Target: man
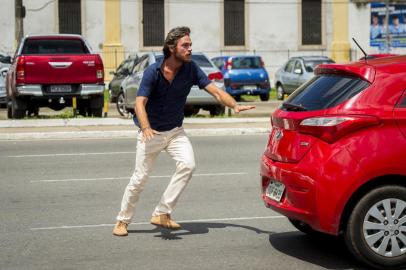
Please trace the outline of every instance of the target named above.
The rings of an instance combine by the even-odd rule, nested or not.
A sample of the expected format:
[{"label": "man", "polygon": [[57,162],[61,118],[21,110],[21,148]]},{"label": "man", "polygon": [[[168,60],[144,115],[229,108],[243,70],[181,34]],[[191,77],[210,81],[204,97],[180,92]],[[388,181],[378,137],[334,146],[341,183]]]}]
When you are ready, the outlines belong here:
[{"label": "man", "polygon": [[389,32],[394,35],[400,35],[405,33],[405,29],[404,25],[400,23],[399,18],[397,15],[394,15],[392,18],[392,23],[389,27]]},{"label": "man", "polygon": [[189,27],[178,27],[171,30],[166,37],[163,49],[164,59],[153,64],[146,69],[135,101],[136,123],[140,130],[137,141],[137,148],[135,170],[125,190],[121,205],[121,209],[117,217],[117,222],[112,233],[117,236],[128,236],[127,228],[133,217],[135,205],[151,171],[158,154],[164,150],[176,161],[176,170],[152,215],[151,224],[169,229],[176,230],[182,228],[170,216],[182,192],[191,178],[195,167],[195,160],[192,146],[182,127],[184,104],[192,86],[197,85],[207,91],[224,105],[233,109],[236,113],[254,108],[254,106],[239,106],[232,97],[209,80],[203,71],[191,60],[192,44]]},{"label": "man", "polygon": [[372,15],[372,22],[370,30],[370,38],[373,39],[381,38],[382,34],[382,27],[379,23],[379,19],[378,15],[374,15],[376,14]]}]

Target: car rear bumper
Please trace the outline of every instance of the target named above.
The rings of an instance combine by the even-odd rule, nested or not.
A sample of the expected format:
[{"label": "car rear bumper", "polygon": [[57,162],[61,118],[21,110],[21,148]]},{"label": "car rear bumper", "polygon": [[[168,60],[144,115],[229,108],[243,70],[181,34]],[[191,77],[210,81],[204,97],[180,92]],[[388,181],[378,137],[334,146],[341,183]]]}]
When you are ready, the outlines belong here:
[{"label": "car rear bumper", "polygon": [[75,87],[76,90],[69,92],[50,93],[45,90],[45,86],[38,84],[29,84],[25,85],[21,85],[17,86],[16,91],[17,89],[17,95],[22,96],[46,97],[59,96],[83,96],[96,95],[100,95],[104,93],[104,84],[80,84]]},{"label": "car rear bumper", "polygon": [[[275,162],[263,155],[261,163],[261,195],[266,207],[270,208],[290,218],[300,220],[308,224],[313,228],[319,228],[319,224],[317,216],[316,201],[316,191],[315,180],[307,176],[293,172],[293,168],[299,164],[281,163]],[[266,195],[266,191],[271,180],[281,182],[286,186],[280,202],[278,202],[270,198]]]},{"label": "car rear bumper", "polygon": [[242,95],[259,95],[268,94],[270,91],[270,89],[257,88],[249,89],[233,89],[230,87],[226,87],[226,92],[233,96]]}]

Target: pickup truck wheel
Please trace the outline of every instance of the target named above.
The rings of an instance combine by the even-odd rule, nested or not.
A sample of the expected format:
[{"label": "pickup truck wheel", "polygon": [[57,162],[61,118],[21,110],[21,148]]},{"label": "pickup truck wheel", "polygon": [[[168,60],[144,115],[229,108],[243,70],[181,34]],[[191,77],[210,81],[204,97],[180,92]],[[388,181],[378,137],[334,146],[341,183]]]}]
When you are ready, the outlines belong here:
[{"label": "pickup truck wheel", "polygon": [[284,94],[285,94],[283,86],[280,83],[277,87],[277,99],[279,100],[283,100],[284,98]]},{"label": "pickup truck wheel", "polygon": [[20,99],[14,98],[11,101],[11,118],[14,119],[21,119],[25,117],[26,113],[26,102]]},{"label": "pickup truck wheel", "polygon": [[102,117],[103,113],[104,100],[104,96],[103,95],[101,96],[97,96],[92,98],[89,103],[90,107],[89,114],[91,116],[98,117]]},{"label": "pickup truck wheel", "polygon": [[209,111],[211,116],[216,116],[221,115],[225,113],[225,107],[220,105],[216,105],[218,106],[212,106]]},{"label": "pickup truck wheel", "polygon": [[406,264],[406,187],[398,185],[386,185],[374,189],[362,197],[354,207],[348,220],[344,234],[346,243],[349,249],[357,259],[375,268],[384,269],[403,269]]},{"label": "pickup truck wheel", "polygon": [[269,93],[265,94],[260,94],[260,100],[263,101],[268,101],[269,99]]},{"label": "pickup truck wheel", "polygon": [[11,102],[8,102],[7,105],[7,118],[10,119],[12,118],[12,111]]}]

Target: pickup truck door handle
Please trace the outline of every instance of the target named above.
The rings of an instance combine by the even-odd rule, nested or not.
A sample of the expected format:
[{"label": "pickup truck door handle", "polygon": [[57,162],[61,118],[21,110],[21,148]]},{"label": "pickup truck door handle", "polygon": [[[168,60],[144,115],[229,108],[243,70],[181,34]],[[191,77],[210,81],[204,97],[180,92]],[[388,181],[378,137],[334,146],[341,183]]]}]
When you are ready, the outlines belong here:
[{"label": "pickup truck door handle", "polygon": [[69,68],[67,67],[71,66],[72,62],[47,62],[54,68]]}]

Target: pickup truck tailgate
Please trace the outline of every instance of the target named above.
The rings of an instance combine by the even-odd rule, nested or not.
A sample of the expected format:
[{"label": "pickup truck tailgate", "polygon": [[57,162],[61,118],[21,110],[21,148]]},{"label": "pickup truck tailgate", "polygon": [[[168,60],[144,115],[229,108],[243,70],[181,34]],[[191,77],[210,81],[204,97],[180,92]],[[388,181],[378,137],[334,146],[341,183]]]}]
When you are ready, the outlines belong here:
[{"label": "pickup truck tailgate", "polygon": [[97,82],[96,69],[97,55],[93,54],[83,54],[79,55],[38,55],[24,56],[25,84],[72,84],[95,83]]}]

